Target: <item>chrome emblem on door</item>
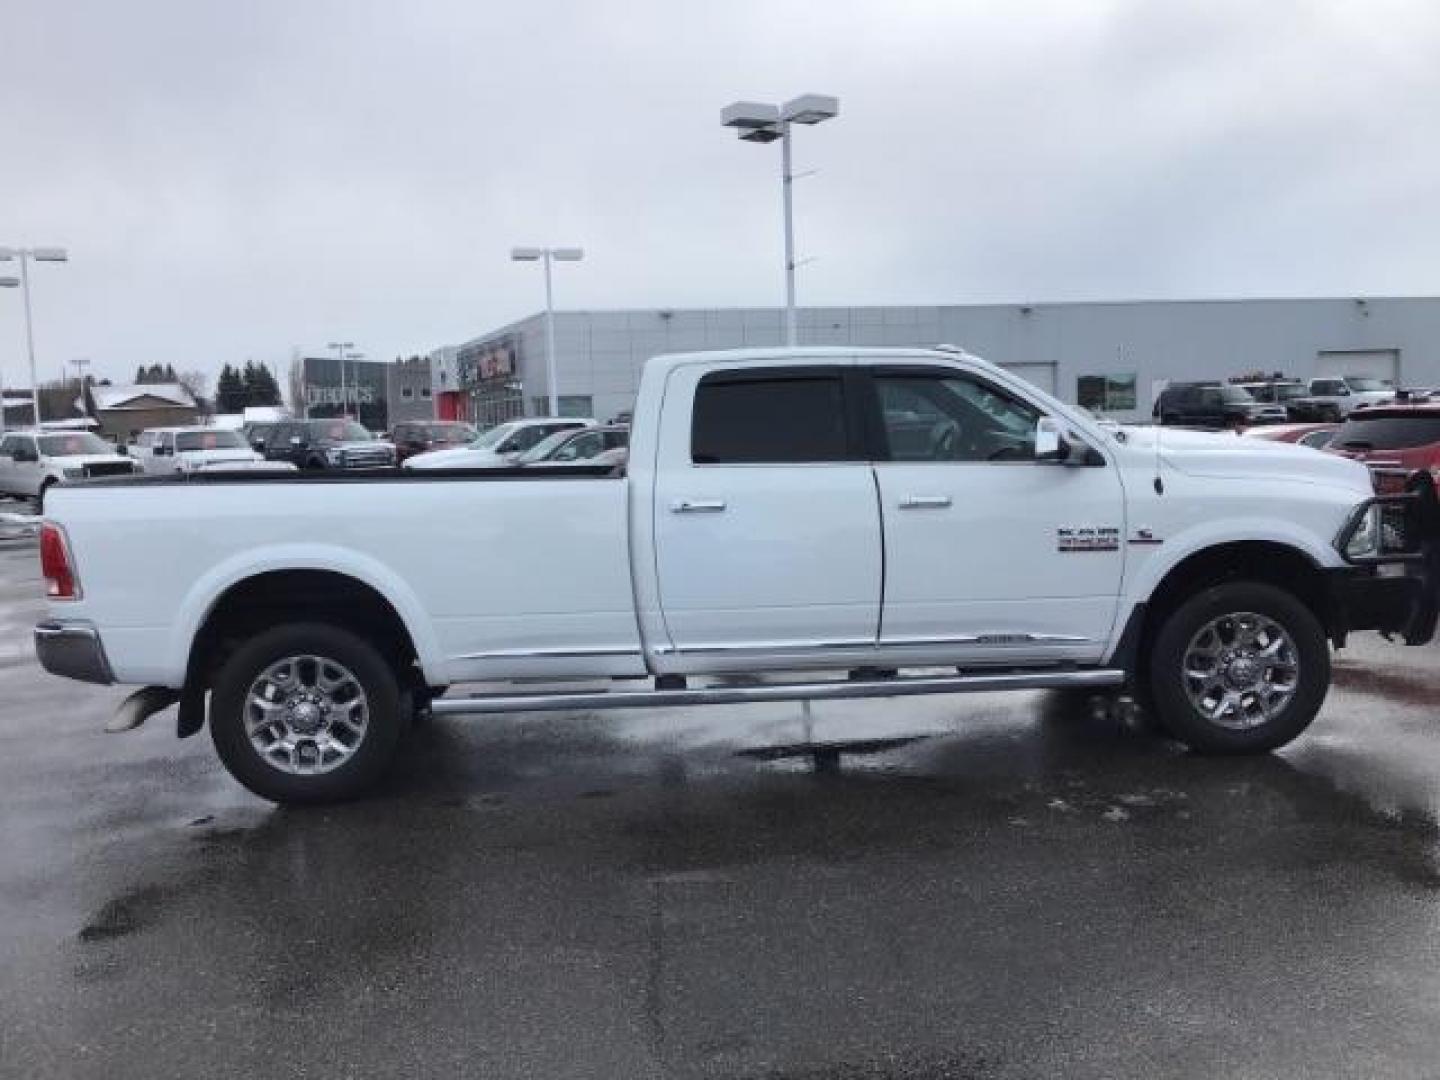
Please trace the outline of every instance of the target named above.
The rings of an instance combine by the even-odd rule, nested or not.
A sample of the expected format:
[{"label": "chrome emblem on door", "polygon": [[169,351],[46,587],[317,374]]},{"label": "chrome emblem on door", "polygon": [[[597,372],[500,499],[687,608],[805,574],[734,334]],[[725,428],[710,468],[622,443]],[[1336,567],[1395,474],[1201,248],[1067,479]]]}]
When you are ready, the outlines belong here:
[{"label": "chrome emblem on door", "polygon": [[1120,545],[1120,532],[1118,527],[1101,526],[1097,527],[1057,527],[1057,552],[1117,551]]}]

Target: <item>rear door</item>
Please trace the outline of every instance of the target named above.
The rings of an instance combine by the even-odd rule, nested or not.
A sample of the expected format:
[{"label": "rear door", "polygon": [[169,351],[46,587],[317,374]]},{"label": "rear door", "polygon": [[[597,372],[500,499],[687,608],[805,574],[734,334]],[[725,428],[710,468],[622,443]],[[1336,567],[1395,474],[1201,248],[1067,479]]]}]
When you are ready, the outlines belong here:
[{"label": "rear door", "polygon": [[882,517],[885,569],[880,644],[893,652],[940,649],[953,662],[982,664],[1043,658],[1098,661],[1109,638],[1116,611],[1123,569],[1124,499],[1117,468],[1100,454],[1093,466],[1040,463],[1034,459],[1034,432],[1044,410],[1012,389],[976,373],[946,367],[877,365],[871,369],[879,435],[875,466]]},{"label": "rear door", "polygon": [[747,657],[874,646],[878,627],[882,564],[879,514],[872,471],[863,454],[851,366],[831,365],[712,370],[697,365],[674,368],[666,384],[654,486],[653,507],[659,601],[672,652],[724,666],[743,665]]},{"label": "rear door", "polygon": [[18,434],[13,436],[12,455],[10,469],[10,478],[7,482],[8,489],[14,494],[28,496],[38,495],[42,479],[42,471],[36,438],[28,434]]}]

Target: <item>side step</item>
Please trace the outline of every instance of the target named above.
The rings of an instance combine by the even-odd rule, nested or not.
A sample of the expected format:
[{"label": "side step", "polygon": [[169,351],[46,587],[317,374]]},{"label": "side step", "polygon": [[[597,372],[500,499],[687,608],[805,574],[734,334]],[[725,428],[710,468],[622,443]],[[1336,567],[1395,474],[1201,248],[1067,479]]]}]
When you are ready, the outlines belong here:
[{"label": "side step", "polygon": [[441,698],[431,702],[431,712],[437,716],[539,711],[572,711],[651,707],[678,707],[707,704],[738,704],[800,700],[820,700],[889,697],[991,691],[1069,688],[1106,688],[1123,684],[1126,677],[1122,670],[1101,669],[963,675],[766,684],[747,686],[723,686],[669,690],[621,690],[582,692],[548,692]]}]

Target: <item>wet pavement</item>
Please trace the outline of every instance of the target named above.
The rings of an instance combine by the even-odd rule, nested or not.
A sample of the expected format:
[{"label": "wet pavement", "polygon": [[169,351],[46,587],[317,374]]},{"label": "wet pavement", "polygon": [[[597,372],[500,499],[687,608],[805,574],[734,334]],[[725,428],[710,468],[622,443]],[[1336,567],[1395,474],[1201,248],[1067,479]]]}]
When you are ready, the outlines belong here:
[{"label": "wet pavement", "polygon": [[1338,685],[1310,733],[1280,755],[1208,761],[1091,715],[1085,703],[1039,694],[816,704],[810,718],[815,739],[877,739],[877,752],[845,758],[837,775],[816,775],[801,761],[743,754],[804,739],[807,719],[799,705],[435,721],[416,731],[393,778],[377,798],[338,808],[286,812],[249,796],[221,771],[206,736],[177,742],[170,713],[125,736],[100,731],[124,691],[53,680],[35,666],[28,641],[40,587],[32,543],[0,543],[0,1077],[711,1077],[776,1078],[1437,1076],[1440,1055],[1440,649],[1404,650],[1365,636],[1337,664]]}]

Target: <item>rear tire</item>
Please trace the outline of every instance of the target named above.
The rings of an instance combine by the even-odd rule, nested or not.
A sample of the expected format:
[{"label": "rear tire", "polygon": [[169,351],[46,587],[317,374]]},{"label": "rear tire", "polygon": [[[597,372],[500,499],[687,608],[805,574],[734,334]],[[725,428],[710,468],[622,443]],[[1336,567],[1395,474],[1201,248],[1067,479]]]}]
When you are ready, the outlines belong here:
[{"label": "rear tire", "polygon": [[370,642],[346,630],[324,623],[301,623],[263,631],[241,645],[221,669],[214,684],[210,713],[211,738],[225,767],[237,781],[262,798],[284,804],[337,802],[359,796],[372,787],[389,767],[408,722],[394,668]]},{"label": "rear tire", "polygon": [[1191,597],[1166,616],[1154,640],[1148,660],[1148,681],[1157,719],[1172,736],[1198,752],[1213,754],[1250,754],[1267,752],[1291,742],[1309,726],[1325,699],[1330,681],[1330,653],[1324,630],[1315,615],[1296,596],[1266,583],[1238,581],[1212,586]]}]

